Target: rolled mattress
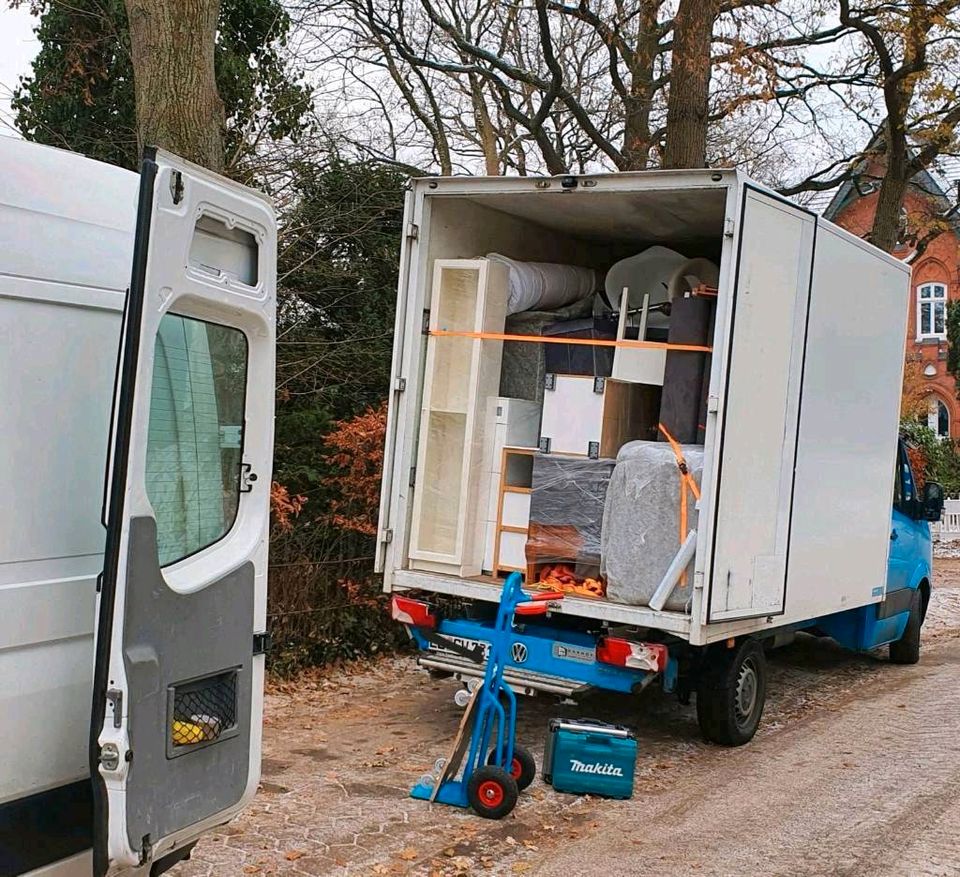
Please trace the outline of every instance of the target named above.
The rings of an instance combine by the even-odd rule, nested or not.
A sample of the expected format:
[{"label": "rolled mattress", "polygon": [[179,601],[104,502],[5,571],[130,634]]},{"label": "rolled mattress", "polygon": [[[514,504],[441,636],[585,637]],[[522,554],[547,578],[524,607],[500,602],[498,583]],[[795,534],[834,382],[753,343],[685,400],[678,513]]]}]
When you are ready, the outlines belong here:
[{"label": "rolled mattress", "polygon": [[[676,457],[669,443],[633,441],[620,448],[606,493],[601,534],[601,572],[606,580],[606,593],[609,600],[631,605],[648,605],[680,546],[680,491],[682,483]],[[665,606],[666,610],[683,611],[692,594],[693,566],[693,561],[687,569],[686,583],[679,582]],[[688,469],[699,487],[701,479],[704,455],[703,445],[683,445],[682,450]],[[687,494],[687,531],[697,528],[696,501],[688,487],[682,485]]]}]

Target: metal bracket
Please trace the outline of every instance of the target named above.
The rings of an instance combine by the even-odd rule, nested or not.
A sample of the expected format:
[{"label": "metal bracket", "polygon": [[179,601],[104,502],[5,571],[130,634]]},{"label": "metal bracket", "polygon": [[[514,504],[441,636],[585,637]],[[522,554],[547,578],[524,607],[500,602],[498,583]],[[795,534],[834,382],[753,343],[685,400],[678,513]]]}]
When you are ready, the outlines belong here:
[{"label": "metal bracket", "polygon": [[406,235],[409,239],[413,240],[417,240],[419,235],[419,226],[413,223],[409,223],[407,227]]},{"label": "metal bracket", "polygon": [[387,528],[382,533],[381,542],[386,543],[390,543],[393,539],[394,533],[393,529]]},{"label": "metal bracket", "polygon": [[547,373],[544,378],[544,389],[548,391],[552,391],[556,389],[556,375],[553,373]]},{"label": "metal bracket", "polygon": [[539,449],[540,453],[546,454],[550,454],[551,441],[550,437],[545,436],[541,436],[539,440]]},{"label": "metal bracket", "polygon": [[407,384],[406,378],[398,377],[395,382],[394,388],[396,392],[405,392]]},{"label": "metal bracket", "polygon": [[262,632],[253,634],[253,656],[268,654],[272,649],[272,635],[268,632]]},{"label": "metal bracket", "polygon": [[421,333],[428,336],[430,329],[430,309],[424,309],[422,319]]},{"label": "metal bracket", "polygon": [[598,376],[594,378],[593,389],[594,394],[603,394],[604,392],[606,379],[602,376]]},{"label": "metal bracket", "polygon": [[416,479],[416,466],[411,466],[409,474],[409,479],[408,483],[410,487],[414,487]]},{"label": "metal bracket", "polygon": [[184,194],[184,187],[182,175],[181,171],[173,171],[170,180],[170,188],[173,204],[176,205],[182,201]]},{"label": "metal bracket", "polygon": [[106,693],[106,699],[111,706],[113,711],[113,727],[118,730],[122,724],[122,711],[123,695],[122,691],[115,689],[109,689]]}]

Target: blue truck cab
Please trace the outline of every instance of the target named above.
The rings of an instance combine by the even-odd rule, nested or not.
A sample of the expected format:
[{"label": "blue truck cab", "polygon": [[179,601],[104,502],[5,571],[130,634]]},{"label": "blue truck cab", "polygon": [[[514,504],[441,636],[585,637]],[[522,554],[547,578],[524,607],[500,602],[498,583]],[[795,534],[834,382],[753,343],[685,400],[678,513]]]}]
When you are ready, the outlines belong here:
[{"label": "blue truck cab", "polygon": [[[943,491],[939,484],[927,481],[919,490],[903,439],[897,444],[887,583],[879,602],[709,646],[695,646],[661,631],[612,627],[604,623],[555,615],[516,622],[505,677],[519,694],[545,693],[572,699],[597,689],[628,694],[637,693],[654,682],[686,703],[695,692],[700,729],[708,741],[738,746],[752,738],[760,721],[766,690],[766,650],[792,641],[798,631],[831,638],[850,651],[864,652],[888,646],[891,664],[913,664],[920,659],[920,631],[930,599],[932,574],[932,542],[929,523],[942,515]],[[471,689],[483,675],[495,614],[495,606],[477,601],[437,607],[415,597],[393,595],[392,617],[404,624],[421,652],[419,664],[436,676],[456,678]],[[457,700],[466,703],[466,689]]]}]

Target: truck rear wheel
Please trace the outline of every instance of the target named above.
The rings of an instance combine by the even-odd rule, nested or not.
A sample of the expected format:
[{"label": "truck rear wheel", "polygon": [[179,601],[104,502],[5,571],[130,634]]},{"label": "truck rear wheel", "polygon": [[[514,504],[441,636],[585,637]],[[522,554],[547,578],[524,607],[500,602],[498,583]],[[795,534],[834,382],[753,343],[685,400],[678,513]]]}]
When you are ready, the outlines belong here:
[{"label": "truck rear wheel", "polygon": [[909,619],[901,639],[889,644],[889,656],[892,663],[907,665],[918,663],[920,656],[920,636],[923,610],[921,593],[918,587],[914,592],[911,599]]},{"label": "truck rear wheel", "polygon": [[707,654],[698,678],[696,703],[698,722],[703,736],[708,741],[727,746],[743,745],[753,738],[760,721],[765,703],[767,669],[766,660],[761,644],[756,640],[747,639],[733,648],[719,648]]}]

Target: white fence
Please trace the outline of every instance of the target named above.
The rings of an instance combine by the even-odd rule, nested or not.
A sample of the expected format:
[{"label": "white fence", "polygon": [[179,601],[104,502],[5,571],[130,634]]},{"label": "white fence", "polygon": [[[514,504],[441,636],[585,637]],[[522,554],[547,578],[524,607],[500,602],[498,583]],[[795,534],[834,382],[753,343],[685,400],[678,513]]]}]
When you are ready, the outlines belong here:
[{"label": "white fence", "polygon": [[931,523],[931,529],[934,539],[941,541],[951,541],[960,540],[960,499],[946,499],[944,503],[944,509],[941,521]]}]

